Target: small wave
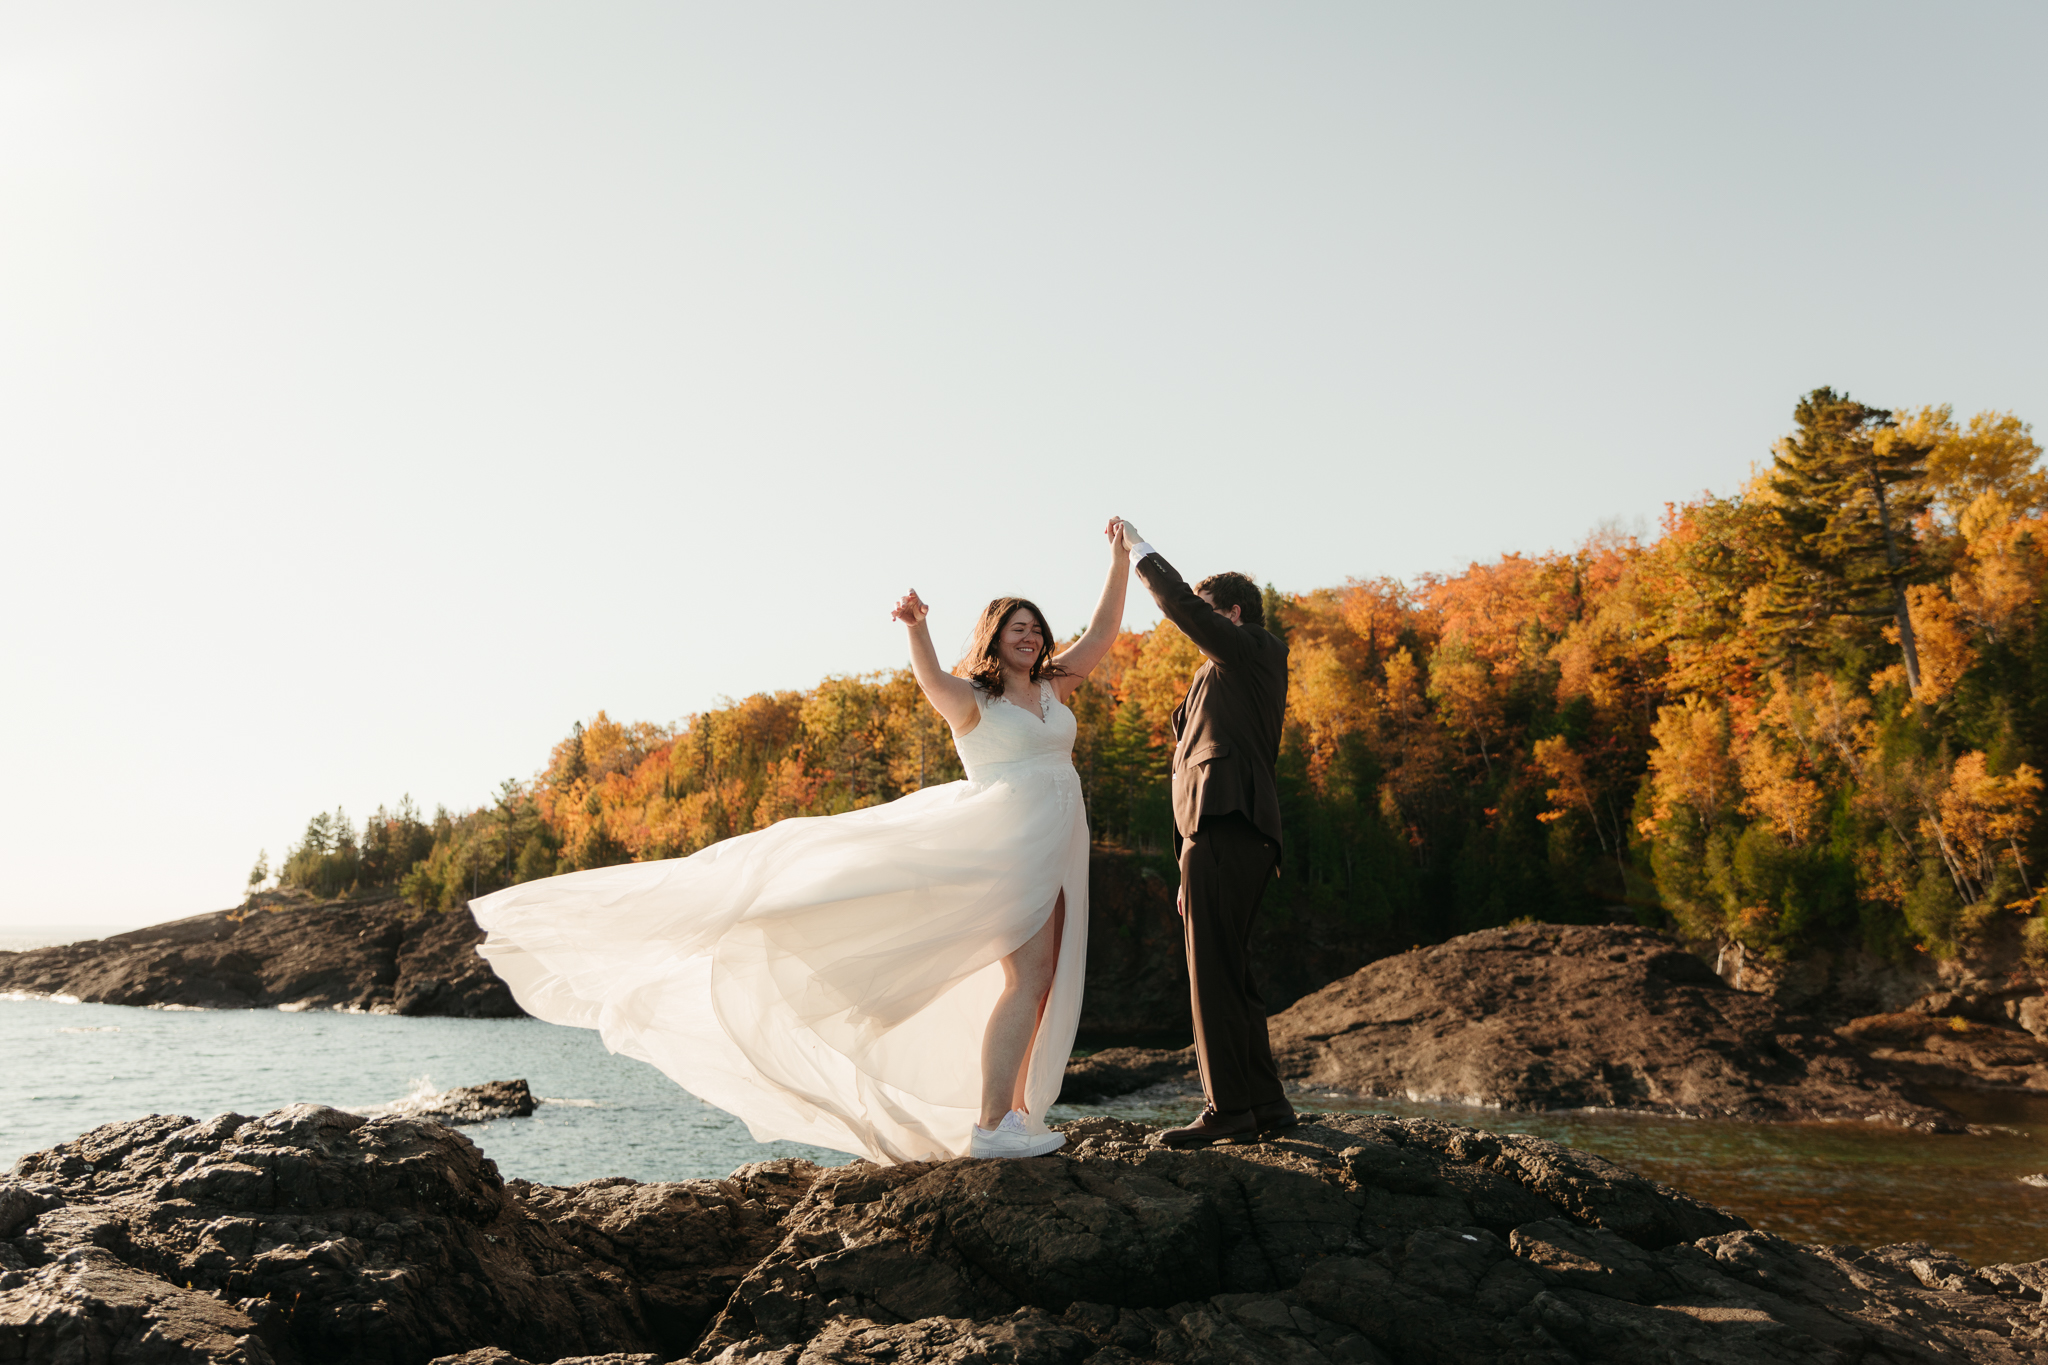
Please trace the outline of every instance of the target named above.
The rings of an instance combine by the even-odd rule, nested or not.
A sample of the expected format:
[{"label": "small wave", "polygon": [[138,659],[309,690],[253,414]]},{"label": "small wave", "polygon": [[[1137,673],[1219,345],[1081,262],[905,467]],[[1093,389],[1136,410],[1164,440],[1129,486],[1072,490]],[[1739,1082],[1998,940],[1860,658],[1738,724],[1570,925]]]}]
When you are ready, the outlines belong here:
[{"label": "small wave", "polygon": [[346,1111],[367,1117],[408,1116],[432,1108],[443,1095],[429,1075],[420,1075],[410,1079],[408,1092],[400,1098],[377,1105],[351,1107]]},{"label": "small wave", "polygon": [[56,1032],[66,1034],[117,1033],[123,1030],[118,1026],[106,1025],[98,1026],[61,1027]]},{"label": "small wave", "polygon": [[356,1108],[349,1111],[367,1116],[408,1115],[430,1107],[433,1101],[439,1098],[439,1093],[430,1075],[419,1075],[410,1079],[408,1092],[399,1098],[380,1105]]},{"label": "small wave", "polygon": [[534,1098],[536,1104],[557,1105],[571,1107],[595,1108],[601,1106],[601,1102],[595,1099],[563,1098],[538,1096]]},{"label": "small wave", "polygon": [[38,1001],[68,1005],[75,1005],[83,1003],[79,997],[65,994],[52,994],[18,990],[12,990],[0,993],[0,1000],[25,1002]]}]

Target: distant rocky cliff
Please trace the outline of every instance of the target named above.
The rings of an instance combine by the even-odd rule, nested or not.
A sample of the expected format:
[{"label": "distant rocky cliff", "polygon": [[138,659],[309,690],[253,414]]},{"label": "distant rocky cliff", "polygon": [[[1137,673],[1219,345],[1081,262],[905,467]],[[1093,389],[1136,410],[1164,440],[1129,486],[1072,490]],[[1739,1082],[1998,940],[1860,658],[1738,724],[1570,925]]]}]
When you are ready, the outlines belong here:
[{"label": "distant rocky cliff", "polygon": [[[322,901],[302,892],[262,893],[238,909],[203,914],[101,939],[21,952],[0,952],[0,991],[71,997],[87,1002],[156,1007],[325,1009],[463,1017],[510,1017],[522,1013],[510,993],[472,949],[484,936],[466,910],[422,913],[399,899]],[[1099,849],[1091,869],[1091,933],[1082,1035],[1092,1042],[1185,1042],[1192,1034],[1179,922],[1173,909],[1171,885],[1134,855]],[[1292,953],[1280,976],[1296,995],[1342,973],[1344,960]],[[1343,951],[1366,955],[1365,946],[1347,944]]]},{"label": "distant rocky cliff", "polygon": [[69,997],[88,1002],[158,1007],[322,1009],[461,1017],[508,1017],[522,1014],[509,991],[473,950],[483,935],[467,911],[421,913],[402,901],[320,902],[309,896],[259,896],[244,907],[194,916],[102,939],[0,955],[0,990]]}]

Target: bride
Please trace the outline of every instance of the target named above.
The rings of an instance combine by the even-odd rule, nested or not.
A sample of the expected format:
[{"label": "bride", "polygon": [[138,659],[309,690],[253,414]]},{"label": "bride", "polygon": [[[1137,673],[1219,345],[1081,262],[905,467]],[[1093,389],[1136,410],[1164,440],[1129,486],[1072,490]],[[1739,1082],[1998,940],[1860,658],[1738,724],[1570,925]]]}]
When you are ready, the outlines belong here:
[{"label": "bride", "polygon": [[1121,522],[1110,520],[1111,569],[1087,631],[1055,655],[1051,627],[1031,601],[1001,597],[983,612],[966,655],[950,674],[941,666],[926,624],[929,609],[913,589],[891,612],[908,630],[914,675],[925,696],[950,725],[968,777],[840,816],[792,818],[680,858],[599,868],[516,885],[471,903],[487,938],[478,948],[529,1014],[557,1023],[598,1029],[609,1049],[650,1063],[699,1097],[744,1119],[755,1141],[797,1140],[889,1162],[958,1156],[1027,1157],[1054,1151],[1065,1139],[1045,1126],[1077,1028],[1086,952],[1088,838],[1078,777],[1070,760],[1076,721],[1066,704],[1119,633],[1130,565]]}]

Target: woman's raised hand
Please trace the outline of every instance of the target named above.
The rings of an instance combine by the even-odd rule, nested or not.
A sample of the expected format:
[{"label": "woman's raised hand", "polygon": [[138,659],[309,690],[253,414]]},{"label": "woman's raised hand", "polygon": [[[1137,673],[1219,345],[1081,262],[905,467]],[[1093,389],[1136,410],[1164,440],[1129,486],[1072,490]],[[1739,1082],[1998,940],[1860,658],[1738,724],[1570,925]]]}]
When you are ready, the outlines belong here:
[{"label": "woman's raised hand", "polygon": [[900,598],[891,614],[891,621],[899,621],[909,626],[915,626],[922,623],[929,614],[930,609],[912,588],[904,597]]},{"label": "woman's raised hand", "polygon": [[1123,554],[1128,552],[1128,545],[1126,541],[1124,523],[1120,517],[1111,517],[1105,530],[1105,535],[1109,541],[1113,553]]}]

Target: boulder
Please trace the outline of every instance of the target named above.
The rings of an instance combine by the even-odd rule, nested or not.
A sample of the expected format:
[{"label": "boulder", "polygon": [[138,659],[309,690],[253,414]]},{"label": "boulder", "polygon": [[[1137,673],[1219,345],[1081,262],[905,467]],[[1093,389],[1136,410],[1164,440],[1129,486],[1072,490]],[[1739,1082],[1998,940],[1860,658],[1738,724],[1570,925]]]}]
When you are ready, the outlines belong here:
[{"label": "boulder", "polygon": [[[1867,1120],[1937,1131],[1959,1130],[1962,1122],[1903,1077],[1814,1019],[1791,1012],[1769,997],[1730,989],[1706,964],[1665,935],[1639,928],[1535,924],[1486,930],[1374,962],[1302,999],[1268,1021],[1274,1054],[1284,1080],[1301,1091],[1442,1101],[1523,1111],[1593,1108],[1760,1121]],[[1114,1048],[1076,1062],[1065,1091],[1078,1099],[1195,1078],[1193,1053]]]},{"label": "boulder", "polygon": [[525,1079],[494,1081],[406,1098],[390,1105],[360,1112],[372,1117],[387,1113],[433,1120],[452,1125],[476,1124],[517,1117],[530,1117],[538,1104]]},{"label": "boulder", "polygon": [[260,1117],[153,1118],[112,1125],[23,1160],[0,1196],[0,1360],[521,1365],[865,1361],[1129,1365],[1130,1361],[1478,1365],[1513,1362],[2041,1360],[2048,1357],[2048,1263],[1975,1268],[1921,1244],[1872,1250],[1798,1246],[1596,1157],[1532,1137],[1370,1114],[1327,1115],[1264,1145],[1176,1153],[1142,1125],[1101,1117],[1066,1125],[1068,1149],[1042,1160],[816,1167],[795,1160],[752,1164],[724,1180],[646,1184],[614,1179],[558,1188],[504,1181],[459,1131],[401,1116],[370,1119],[305,1104]]},{"label": "boulder", "polygon": [[1535,924],[1487,930],[1376,962],[1302,1000],[1270,1021],[1276,1059],[1289,1081],[1346,1093],[1446,1100],[1527,1110],[1588,1107],[1755,1120],[1856,1119],[1949,1130],[1960,1122],[1813,1019],[1791,1013],[1771,998],[1730,989],[1705,963],[1662,934],[1635,928]]}]

